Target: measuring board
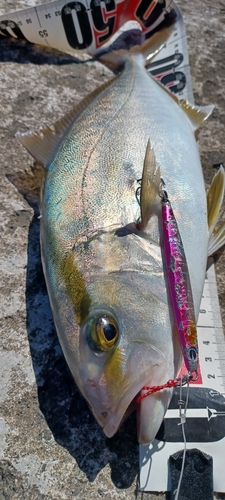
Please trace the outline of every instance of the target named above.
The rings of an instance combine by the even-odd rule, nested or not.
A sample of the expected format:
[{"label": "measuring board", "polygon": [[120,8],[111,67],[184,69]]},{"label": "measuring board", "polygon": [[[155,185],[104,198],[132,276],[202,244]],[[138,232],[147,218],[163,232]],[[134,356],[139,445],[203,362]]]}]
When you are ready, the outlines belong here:
[{"label": "measuring board", "polygon": [[[0,34],[23,40],[27,42],[54,48],[67,53],[79,55],[83,52],[94,54],[100,48],[116,33],[129,29],[129,21],[135,22],[142,31],[145,38],[149,38],[165,24],[169,12],[175,12],[177,16],[173,31],[164,47],[147,68],[148,71],[164,85],[177,95],[180,100],[186,99],[193,104],[193,95],[188,56],[186,33],[181,13],[173,1],[169,0],[133,0],[129,2],[125,0],[83,0],[68,2],[64,0],[58,0],[0,16]],[[118,29],[125,25],[121,30]]]},{"label": "measuring board", "polygon": [[[220,312],[213,259],[209,259],[209,266],[206,275],[198,324],[198,335],[200,370],[200,377],[197,383],[190,384],[185,430],[187,442],[187,449],[197,448],[213,457],[214,491],[225,492],[225,364],[225,342]],[[183,449],[184,445],[180,423],[178,402],[180,398],[180,389],[178,386],[175,391],[161,427],[154,441],[149,445],[140,445],[139,449],[140,465],[140,490],[145,491],[170,491],[170,479],[168,475],[168,462],[169,456]],[[187,392],[187,387],[182,387],[182,398],[185,399]]]}]

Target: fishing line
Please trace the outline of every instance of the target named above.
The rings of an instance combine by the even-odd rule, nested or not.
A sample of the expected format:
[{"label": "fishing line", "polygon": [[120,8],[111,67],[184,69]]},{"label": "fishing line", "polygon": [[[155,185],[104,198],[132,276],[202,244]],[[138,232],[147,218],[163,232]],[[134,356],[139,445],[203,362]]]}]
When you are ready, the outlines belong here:
[{"label": "fishing line", "polygon": [[177,425],[181,425],[183,437],[184,445],[181,470],[178,485],[177,490],[174,491],[175,495],[175,499],[173,500],[178,500],[182,481],[183,477],[185,462],[187,446],[185,430],[186,416],[189,394],[189,390],[190,386],[188,380],[187,385],[187,392],[186,399],[184,402],[182,399],[182,388],[183,386],[181,382],[180,387],[180,400],[178,401],[179,409],[180,423]]},{"label": "fishing line", "polygon": [[137,396],[136,401],[138,404],[143,399],[151,395],[152,394],[162,390],[166,388],[173,388],[177,387],[181,385],[183,386],[187,384],[192,380],[196,380],[193,377],[192,373],[187,373],[189,374],[184,375],[180,378],[171,379],[169,380],[164,384],[156,386],[143,386],[141,390],[142,391],[146,391],[146,392]]},{"label": "fishing line", "polygon": [[[177,488],[174,492],[175,496],[174,500],[179,500],[179,495],[182,481],[184,472],[185,462],[186,457],[187,445],[185,430],[186,416],[189,396],[190,382],[193,378],[193,375],[189,372],[188,374],[176,379],[171,379],[166,383],[160,386],[153,386],[151,387],[145,386],[141,389],[148,391],[143,394],[140,394],[136,399],[137,404],[143,399],[148,396],[165,388],[170,388],[180,386],[180,398],[178,402],[180,423],[177,425],[181,425],[184,445],[183,452],[181,470],[178,484]],[[187,392],[185,401],[182,398],[182,387],[187,384]]]},{"label": "fishing line", "polygon": [[[139,402],[144,398],[156,392],[166,388],[180,387],[180,398],[178,402],[180,422],[178,425],[181,425],[184,445],[181,469],[179,480],[177,488],[174,492],[175,496],[175,500],[178,500],[184,471],[187,445],[186,444],[185,426],[189,392],[189,386],[190,382],[198,379],[198,352],[197,331],[193,299],[191,285],[185,253],[177,222],[166,191],[163,188],[160,195],[162,200],[162,238],[163,258],[165,265],[165,277],[168,285],[169,295],[169,302],[171,306],[181,348],[185,365],[187,370],[187,374],[178,378],[172,379],[162,385],[150,387],[144,386],[136,401]],[[187,384],[187,394],[185,402],[182,398],[182,387]],[[161,178],[162,185],[164,188],[164,183]]]}]

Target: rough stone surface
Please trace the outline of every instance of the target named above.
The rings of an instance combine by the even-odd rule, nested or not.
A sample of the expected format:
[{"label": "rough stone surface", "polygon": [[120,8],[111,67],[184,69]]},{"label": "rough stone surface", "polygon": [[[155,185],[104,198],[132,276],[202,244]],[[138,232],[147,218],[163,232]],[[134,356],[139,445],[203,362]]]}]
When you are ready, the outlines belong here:
[{"label": "rough stone surface", "polygon": [[[105,437],[90,413],[84,400],[78,393],[65,362],[55,332],[41,266],[39,243],[39,226],[37,202],[41,175],[40,169],[33,175],[29,167],[33,165],[32,159],[14,138],[16,132],[36,129],[41,125],[50,124],[65,113],[69,108],[110,76],[109,71],[95,62],[87,66],[75,64],[69,56],[48,50],[1,39],[0,44],[1,111],[0,134],[0,209],[1,245],[0,263],[1,275],[0,285],[1,294],[0,433],[0,500],[21,500],[118,499],[165,499],[165,494],[141,494],[138,490],[138,447],[136,439],[136,424],[133,416],[123,425],[115,437],[110,440]],[[225,106],[224,99],[225,77],[225,61],[224,0],[188,0],[178,0],[185,19],[189,45],[191,68],[196,104],[215,104],[215,112],[199,133],[199,141],[206,186],[210,183],[214,172],[211,164],[225,161]],[[216,267],[219,296],[223,320],[225,325],[225,297],[224,286],[225,256],[221,253],[216,258]],[[12,2],[0,0],[0,14],[32,5],[32,0],[19,0]],[[225,498],[221,493],[218,498]]]}]

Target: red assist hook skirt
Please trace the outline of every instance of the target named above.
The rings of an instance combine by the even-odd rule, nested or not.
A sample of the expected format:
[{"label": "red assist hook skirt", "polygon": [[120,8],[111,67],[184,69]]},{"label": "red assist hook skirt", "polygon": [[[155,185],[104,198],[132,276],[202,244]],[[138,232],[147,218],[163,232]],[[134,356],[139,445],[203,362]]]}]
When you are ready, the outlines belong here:
[{"label": "red assist hook skirt", "polygon": [[175,323],[182,349],[185,365],[190,374],[196,372],[197,377],[198,357],[197,330],[196,325],[192,293],[190,280],[187,263],[181,238],[176,220],[169,200],[166,191],[162,191],[162,228],[163,248],[165,268],[171,303]]}]

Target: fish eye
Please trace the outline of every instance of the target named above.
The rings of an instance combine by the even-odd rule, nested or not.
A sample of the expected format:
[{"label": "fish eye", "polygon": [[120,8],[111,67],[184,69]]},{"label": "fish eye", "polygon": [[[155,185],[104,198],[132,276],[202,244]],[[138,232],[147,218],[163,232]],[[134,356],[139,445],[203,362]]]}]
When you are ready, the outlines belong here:
[{"label": "fish eye", "polygon": [[113,341],[114,341],[117,336],[117,328],[114,321],[113,321],[111,317],[111,320],[105,316],[104,316],[100,318],[99,319],[97,323],[97,330],[99,337],[102,337],[105,341],[109,343]]},{"label": "fish eye", "polygon": [[88,339],[89,344],[92,349],[97,350],[106,351],[111,348],[116,344],[119,334],[118,325],[114,318],[110,315],[105,314],[94,318],[89,322],[87,331]]}]

